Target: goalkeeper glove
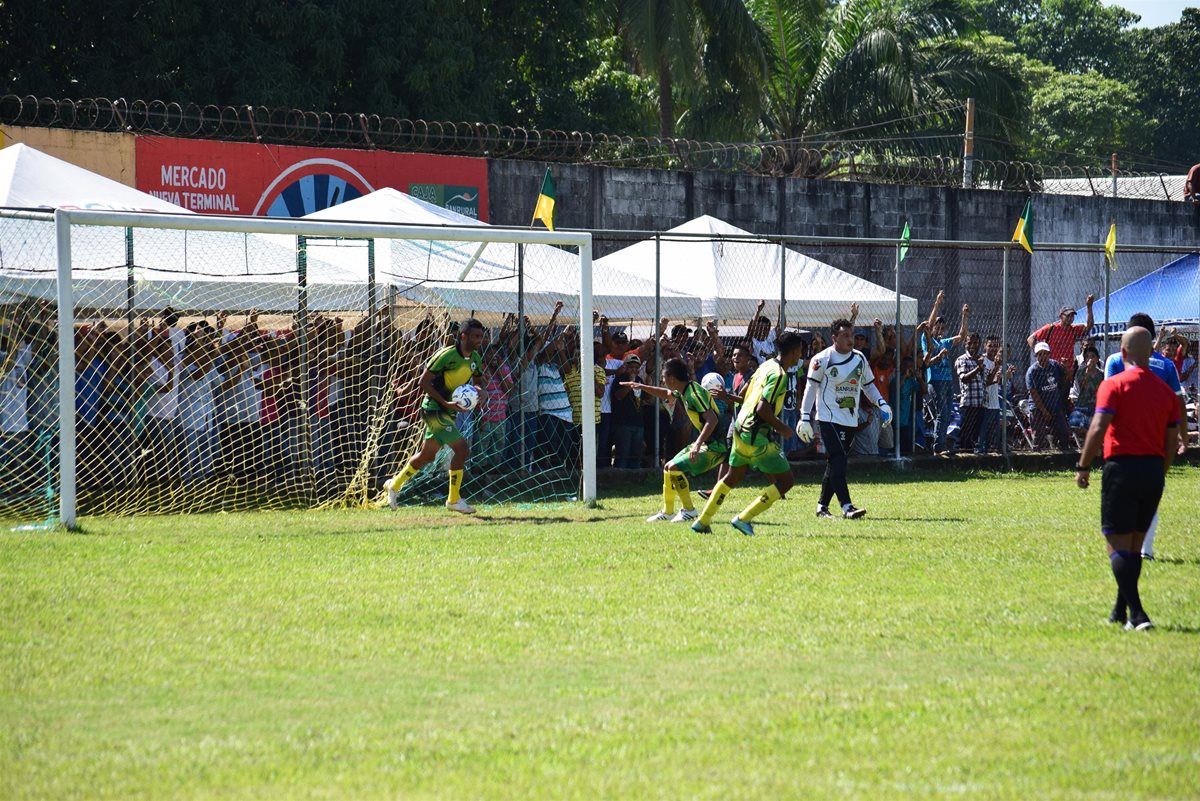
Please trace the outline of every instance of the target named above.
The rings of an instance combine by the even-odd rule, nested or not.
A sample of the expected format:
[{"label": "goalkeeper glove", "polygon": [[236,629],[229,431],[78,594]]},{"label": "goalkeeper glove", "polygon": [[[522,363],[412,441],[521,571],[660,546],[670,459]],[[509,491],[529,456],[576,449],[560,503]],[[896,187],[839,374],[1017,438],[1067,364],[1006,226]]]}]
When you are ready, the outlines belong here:
[{"label": "goalkeeper glove", "polygon": [[814,437],[814,432],[811,423],[807,421],[801,421],[796,430],[798,438],[806,444],[811,442]]},{"label": "goalkeeper glove", "polygon": [[893,413],[886,401],[881,401],[878,407],[882,427],[886,427],[893,421]]}]

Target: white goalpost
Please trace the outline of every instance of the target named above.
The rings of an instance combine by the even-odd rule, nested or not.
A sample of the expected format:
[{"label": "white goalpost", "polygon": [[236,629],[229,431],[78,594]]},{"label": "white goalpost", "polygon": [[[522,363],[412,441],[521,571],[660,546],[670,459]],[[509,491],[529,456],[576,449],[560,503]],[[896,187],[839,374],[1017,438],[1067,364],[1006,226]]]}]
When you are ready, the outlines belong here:
[{"label": "white goalpost", "polygon": [[[482,318],[497,342],[519,342],[522,350],[546,322],[556,301],[571,315],[579,352],[560,355],[565,371],[579,369],[578,397],[583,409],[592,409],[597,399],[592,376],[593,355],[592,238],[590,233],[513,229],[486,226],[452,227],[57,209],[53,214],[55,271],[33,275],[27,271],[0,288],[7,302],[57,302],[58,514],[61,524],[75,528],[79,509],[80,437],[78,402],[93,404],[88,377],[76,371],[80,341],[99,328],[128,324],[118,347],[128,339],[130,355],[147,338],[157,349],[186,346],[160,343],[135,320],[148,311],[196,318],[189,325],[203,324],[217,314],[217,349],[232,336],[222,328],[230,308],[247,316],[246,326],[258,331],[254,306],[291,322],[291,329],[265,333],[254,376],[271,369],[268,355],[284,347],[266,340],[286,341],[301,386],[296,392],[300,421],[290,436],[310,449],[326,444],[325,422],[310,407],[330,408],[333,395],[361,404],[353,448],[336,492],[362,500],[376,492],[378,443],[394,438],[399,424],[410,441],[421,427],[399,419],[391,405],[412,389],[407,377],[396,373],[396,354],[411,346],[424,361],[430,348],[452,340],[456,316]],[[576,495],[587,504],[596,501],[596,429],[591,424],[577,426]],[[353,384],[338,367],[320,374],[319,362],[357,343],[363,328],[362,384]],[[529,447],[523,419],[508,429],[510,440],[521,439],[516,459],[531,483],[540,471],[526,468]],[[167,369],[168,385],[181,358],[178,350],[143,368],[137,379]],[[104,249],[123,239],[126,256],[121,264]],[[332,330],[327,339],[314,340],[313,320]],[[362,316],[352,332],[337,314]],[[540,354],[522,356],[536,366],[545,358]],[[417,355],[404,355],[403,363],[415,367]],[[272,268],[260,260],[263,252],[272,254]],[[158,401],[150,389],[142,406]],[[157,422],[138,411],[147,427]],[[394,325],[398,315],[407,315],[405,325]]]}]

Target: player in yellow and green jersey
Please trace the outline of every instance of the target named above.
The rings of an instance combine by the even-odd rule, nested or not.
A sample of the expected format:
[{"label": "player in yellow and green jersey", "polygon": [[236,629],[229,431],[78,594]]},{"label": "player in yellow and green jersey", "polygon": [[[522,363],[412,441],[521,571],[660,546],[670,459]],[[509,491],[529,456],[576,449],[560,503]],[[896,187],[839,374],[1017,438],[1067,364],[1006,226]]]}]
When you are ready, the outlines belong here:
[{"label": "player in yellow and green jersey", "polygon": [[[675,400],[683,404],[683,408],[699,436],[690,446],[681,450],[664,466],[663,481],[663,507],[660,512],[648,518],[647,522],[671,521],[684,522],[696,519],[696,514],[691,498],[687,475],[700,476],[723,463],[728,455],[724,441],[712,439],[718,424],[718,418],[713,400],[709,392],[697,382],[690,380],[687,366],[682,359],[674,358],[664,362],[662,373],[663,387],[647,385],[636,382],[622,382],[622,386],[642,391],[661,400]],[[680,503],[680,512],[675,514],[676,496]]]},{"label": "player in yellow and green jersey", "polygon": [[411,458],[401,472],[384,482],[388,505],[395,510],[400,490],[421,468],[433,461],[440,448],[445,445],[452,449],[453,454],[449,469],[449,488],[446,509],[472,515],[476,510],[460,498],[460,493],[464,466],[469,454],[469,445],[455,426],[456,415],[463,410],[451,400],[452,393],[460,386],[477,380],[481,374],[481,357],[479,351],[484,338],[484,326],[472,317],[461,324],[455,344],[440,349],[426,364],[419,385],[425,396],[420,406],[420,412],[425,428],[423,445]]},{"label": "player in yellow and green jersey", "polygon": [[711,531],[710,522],[732,489],[739,485],[749,467],[753,466],[767,477],[772,485],[744,510],[731,520],[731,525],[745,535],[754,535],[752,520],[784,496],[794,483],[790,466],[782,455],[778,443],[791,436],[792,431],[780,418],[788,385],[787,369],[797,365],[803,352],[803,341],[799,334],[787,331],[776,340],[777,356],[766,361],[756,370],[743,396],[744,400],[736,418],[729,460],[729,472],[714,488],[700,516],[692,525],[693,532],[707,533]]}]

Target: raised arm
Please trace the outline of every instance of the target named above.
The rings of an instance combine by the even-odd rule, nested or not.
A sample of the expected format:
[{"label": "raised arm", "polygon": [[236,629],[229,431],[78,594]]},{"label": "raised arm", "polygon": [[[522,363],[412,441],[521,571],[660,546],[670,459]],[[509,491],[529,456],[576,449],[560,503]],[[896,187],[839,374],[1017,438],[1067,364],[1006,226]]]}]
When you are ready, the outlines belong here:
[{"label": "raised arm", "polygon": [[969,304],[964,304],[962,308],[959,333],[952,339],[952,345],[958,345],[961,341],[965,339],[968,331],[968,325],[970,310]]},{"label": "raised arm", "polygon": [[1087,314],[1085,326],[1085,335],[1092,330],[1094,323],[1094,315],[1093,308],[1095,297],[1093,293],[1086,296],[1086,306]]},{"label": "raised arm", "polygon": [[941,305],[945,298],[945,292],[943,290],[938,292],[936,297],[928,319],[926,323],[927,326],[931,331],[933,327],[940,310]]},{"label": "raised arm", "polygon": [[883,340],[882,320],[876,317],[873,322],[874,338],[871,348],[870,357],[873,364],[884,356],[885,350]]},{"label": "raised arm", "polygon": [[756,309],[748,324],[746,336],[748,341],[754,341],[755,337],[754,332],[758,319],[761,315],[764,309],[766,304],[765,300],[760,300],[757,305]]}]

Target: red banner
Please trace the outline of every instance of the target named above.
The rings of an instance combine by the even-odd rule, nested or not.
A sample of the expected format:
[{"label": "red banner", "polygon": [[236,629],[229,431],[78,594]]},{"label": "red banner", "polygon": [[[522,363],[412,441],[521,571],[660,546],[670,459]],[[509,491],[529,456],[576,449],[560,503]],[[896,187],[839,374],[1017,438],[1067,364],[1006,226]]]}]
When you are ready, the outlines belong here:
[{"label": "red banner", "polygon": [[136,188],[195,212],[243,215],[299,217],[390,186],[442,207],[486,221],[488,205],[486,160],[466,157],[236,143],[148,136],[136,139]]}]

